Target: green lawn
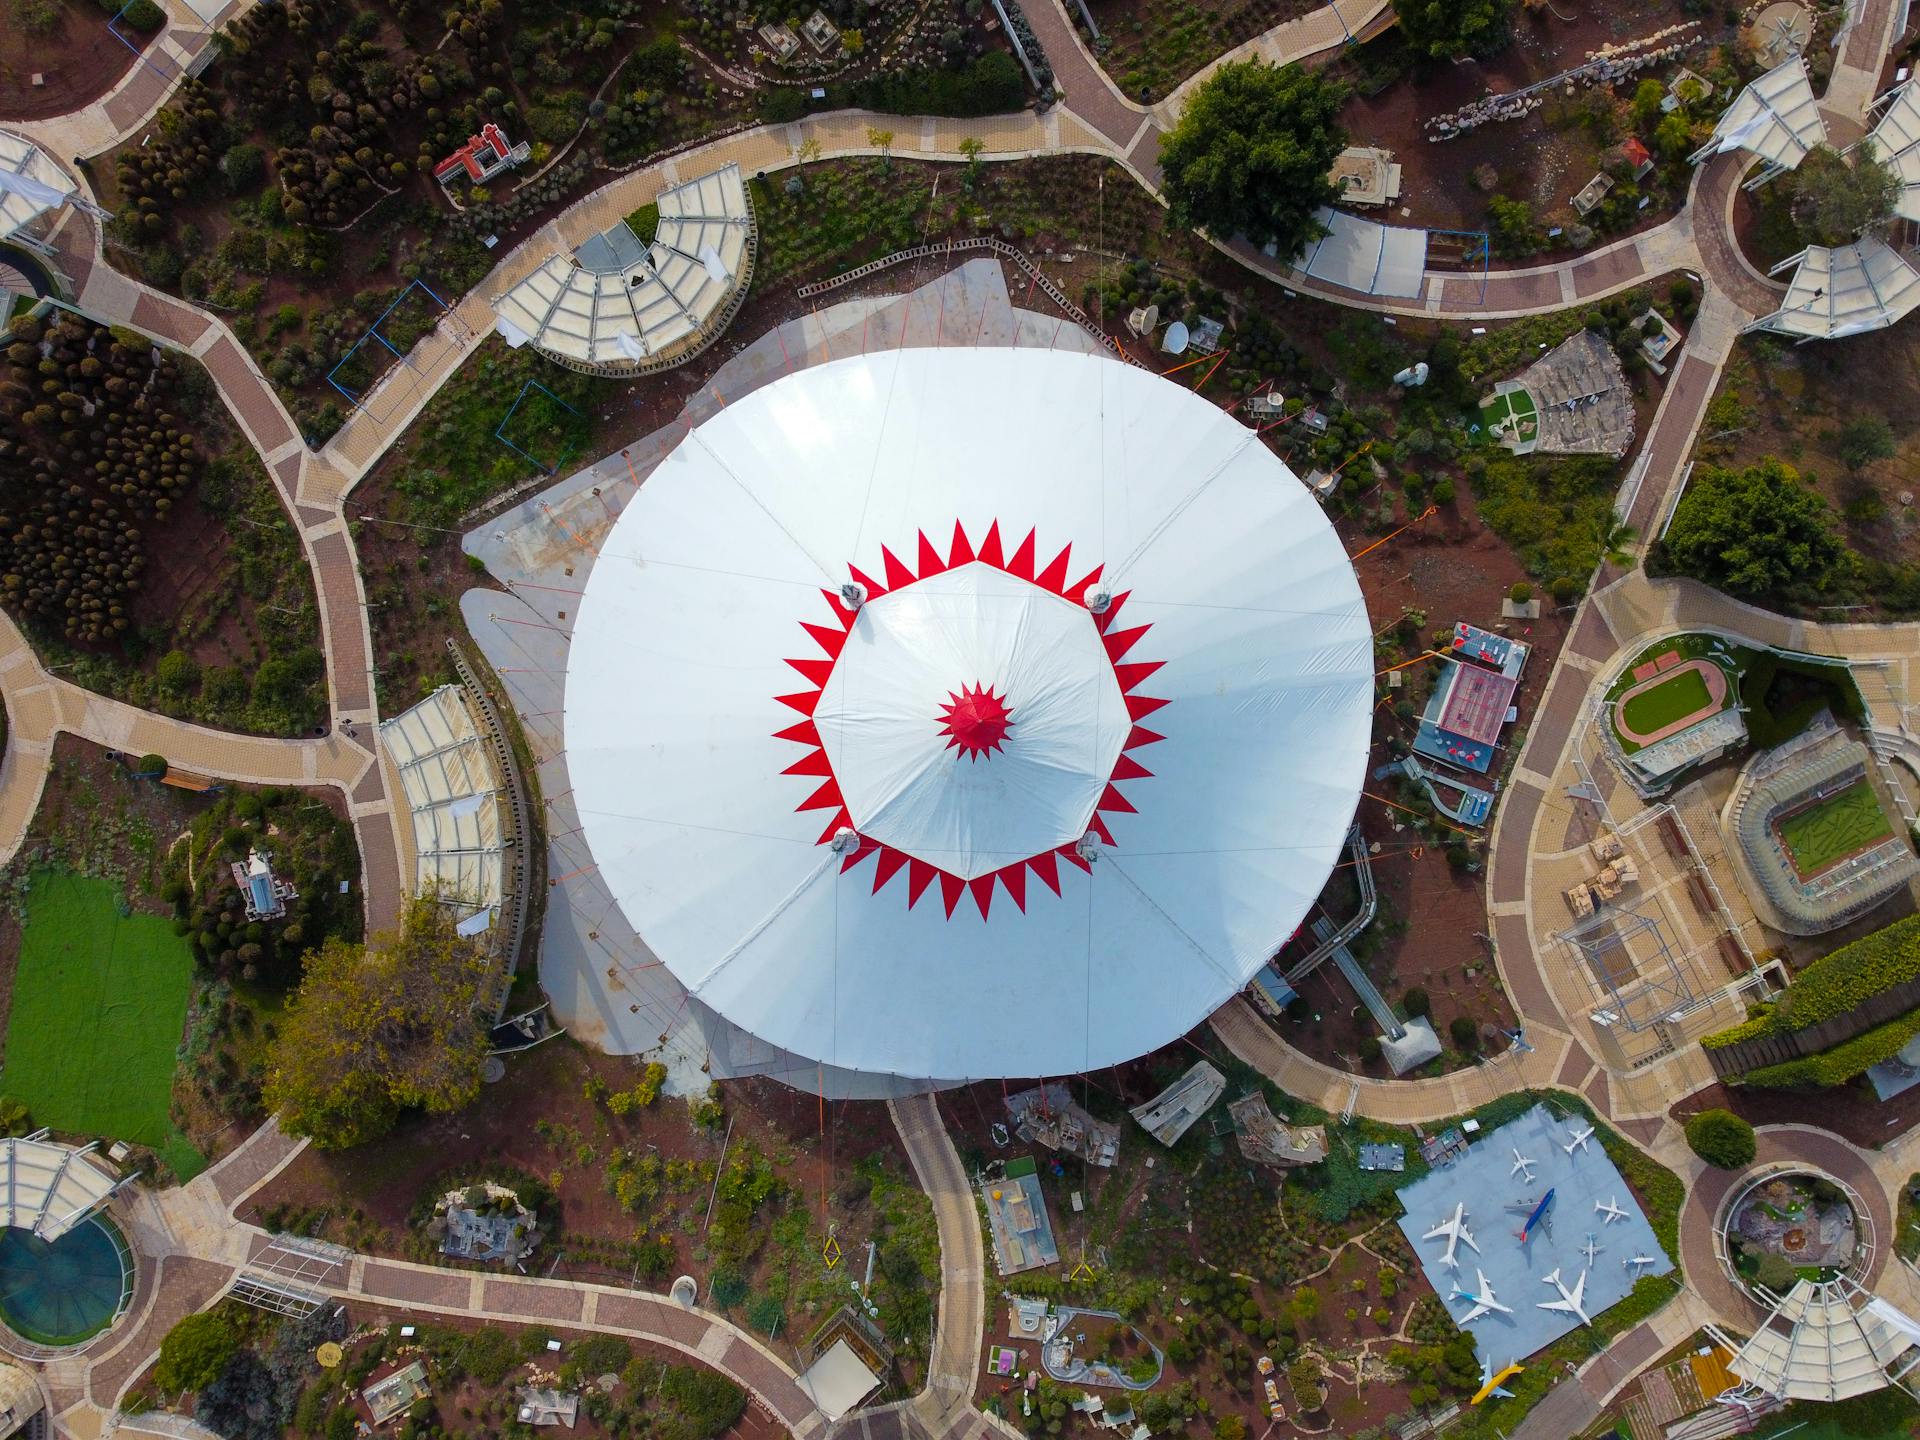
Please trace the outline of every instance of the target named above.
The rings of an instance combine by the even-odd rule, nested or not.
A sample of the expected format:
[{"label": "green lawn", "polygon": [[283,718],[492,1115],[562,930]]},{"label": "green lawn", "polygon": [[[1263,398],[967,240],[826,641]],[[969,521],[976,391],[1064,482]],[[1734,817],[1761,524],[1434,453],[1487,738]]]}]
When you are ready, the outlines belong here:
[{"label": "green lawn", "polygon": [[1817,875],[1844,858],[1890,837],[1894,832],[1868,781],[1863,778],[1817,805],[1785,819],[1779,826],[1780,837],[1799,873],[1804,877]]},{"label": "green lawn", "polygon": [[1636,735],[1649,735],[1676,721],[1697,713],[1711,705],[1711,697],[1704,678],[1697,670],[1687,669],[1632,697],[1620,706],[1622,723]]},{"label": "green lawn", "polygon": [[119,889],[110,882],[63,871],[37,872],[28,895],[0,1088],[27,1105],[35,1124],[66,1132],[122,1139],[160,1151],[184,1181],[204,1166],[204,1159],[171,1124],[170,1096],[191,986],[192,960],[186,943],[158,916],[122,914]]},{"label": "green lawn", "polygon": [[1533,439],[1537,434],[1537,407],[1530,393],[1522,389],[1498,395],[1481,407],[1480,415],[1483,428],[1490,436],[1497,428],[1505,426],[1510,416],[1519,423],[1511,428],[1516,438],[1523,441]]}]

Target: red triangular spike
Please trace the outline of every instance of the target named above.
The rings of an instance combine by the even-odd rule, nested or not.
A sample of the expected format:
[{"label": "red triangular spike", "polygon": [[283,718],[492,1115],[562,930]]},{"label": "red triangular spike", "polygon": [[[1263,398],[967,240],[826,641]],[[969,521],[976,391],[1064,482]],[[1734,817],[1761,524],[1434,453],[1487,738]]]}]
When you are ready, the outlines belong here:
[{"label": "red triangular spike", "polygon": [[1027,863],[1034,873],[1056,896],[1060,894],[1056,860],[1054,852],[1044,852],[1031,858]]},{"label": "red triangular spike", "polygon": [[952,568],[974,561],[974,552],[961,524],[956,519],[947,567]]},{"label": "red triangular spike", "polygon": [[995,875],[991,872],[966,882],[974,898],[983,919],[988,918],[995,881]]},{"label": "red triangular spike", "polygon": [[852,578],[866,589],[868,599],[873,599],[887,593],[887,587],[880,584],[854,566],[849,566],[849,572]]},{"label": "red triangular spike", "polygon": [[1057,848],[1054,853],[1063,857],[1075,865],[1083,871],[1090,873],[1091,867],[1089,862],[1080,855],[1073,844],[1069,844]]},{"label": "red triangular spike", "polygon": [[915,905],[937,873],[934,866],[917,858],[911,858],[909,872],[909,889],[908,896],[910,909]]},{"label": "red triangular spike", "polygon": [[816,845],[825,845],[830,843],[842,829],[851,828],[851,820],[849,812],[842,806],[836,812],[833,818],[823,830],[816,841]]},{"label": "red triangular spike", "polygon": [[1125,601],[1131,593],[1130,591],[1117,593],[1111,598],[1107,610],[1098,617],[1100,630],[1104,634],[1109,632],[1115,623]]},{"label": "red triangular spike", "polygon": [[1081,599],[1087,589],[1095,583],[1103,573],[1104,565],[1096,565],[1092,571],[1062,592],[1067,598],[1077,601]]},{"label": "red triangular spike", "polygon": [[1004,561],[997,519],[992,523],[977,557],[983,563],[999,568],[1004,568]]},{"label": "red triangular spike", "polygon": [[1003,884],[1016,907],[1024,913],[1026,868],[1024,861],[1003,868],[997,872],[998,879]]},{"label": "red triangular spike", "polygon": [[903,852],[888,846],[881,846],[872,891],[877,894],[901,868],[907,864],[908,856]]},{"label": "red triangular spike", "polygon": [[1008,573],[1030,581],[1034,579],[1035,531],[1031,529],[1028,534],[1019,545],[1014,555],[1007,562],[1005,567]]},{"label": "red triangular spike", "polygon": [[841,807],[842,797],[836,780],[830,777],[797,807],[796,811],[803,812],[809,810]]},{"label": "red triangular spike", "polygon": [[920,578],[924,579],[939,573],[946,568],[945,562],[934,548],[923,530],[918,535],[918,565]]},{"label": "red triangular spike", "polygon": [[829,659],[798,659],[788,658],[786,662],[806,679],[817,686],[824,687],[833,670],[833,661]]},{"label": "red triangular spike", "polygon": [[1168,704],[1166,699],[1127,694],[1125,700],[1130,718],[1137,721],[1142,719]]},{"label": "red triangular spike", "polygon": [[1131,729],[1122,750],[1128,750],[1156,743],[1165,739],[1165,735],[1136,724]]},{"label": "red triangular spike", "polygon": [[942,894],[946,917],[951,919],[960,897],[966,888],[966,883],[962,878],[942,871],[940,875]]},{"label": "red triangular spike", "polygon": [[1071,547],[1070,543],[1036,576],[1035,583],[1040,587],[1056,593],[1064,593],[1062,587],[1066,584],[1067,569]]},{"label": "red triangular spike", "polygon": [[1101,816],[1096,812],[1091,819],[1089,827],[1104,844],[1110,847],[1116,846],[1116,842]]},{"label": "red triangular spike", "polygon": [[777,701],[797,711],[802,715],[811,718],[820,697],[821,691],[817,689],[808,692],[777,696]]},{"label": "red triangular spike", "polygon": [[1112,630],[1105,632],[1103,639],[1109,658],[1117,662],[1151,627],[1146,625],[1120,630]]},{"label": "red triangular spike", "polygon": [[889,590],[899,589],[913,582],[916,577],[887,547],[882,546],[882,556]]},{"label": "red triangular spike", "polygon": [[1111,778],[1114,782],[1134,779],[1151,778],[1152,772],[1124,753],[1117,759]]},{"label": "red triangular spike", "polygon": [[1135,807],[1129,802],[1114,784],[1109,782],[1096,808],[1100,810],[1121,813],[1135,813]]},{"label": "red triangular spike", "polygon": [[814,722],[809,719],[777,732],[772,738],[787,740],[809,745],[817,746],[821,743]]},{"label": "red triangular spike", "polygon": [[842,602],[840,596],[834,591],[822,589],[821,594],[826,598],[843,627],[850,627],[857,615],[856,611],[847,609]]},{"label": "red triangular spike", "polygon": [[844,627],[819,625],[802,622],[802,627],[816,640],[828,657],[837,657],[844,647],[848,632]]},{"label": "red triangular spike", "polygon": [[1114,665],[1116,678],[1124,690],[1130,690],[1145,680],[1164,665],[1165,661],[1150,661]]},{"label": "red triangular spike", "polygon": [[859,836],[859,842],[853,851],[844,858],[841,867],[841,874],[848,872],[868,856],[874,854],[879,848],[877,843],[864,836]]},{"label": "red triangular spike", "polygon": [[801,759],[780,772],[787,775],[831,777],[833,773],[829,762],[822,749],[816,748]]}]

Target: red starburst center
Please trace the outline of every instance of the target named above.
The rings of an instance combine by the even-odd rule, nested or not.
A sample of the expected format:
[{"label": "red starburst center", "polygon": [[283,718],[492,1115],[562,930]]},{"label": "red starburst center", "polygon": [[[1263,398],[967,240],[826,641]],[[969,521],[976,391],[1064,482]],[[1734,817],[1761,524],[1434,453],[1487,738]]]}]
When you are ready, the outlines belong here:
[{"label": "red starburst center", "polygon": [[956,748],[971,761],[999,750],[1012,725],[1011,712],[1003,697],[993,690],[977,684],[971,690],[964,686],[957,692],[949,692],[949,703],[940,707],[942,719],[941,732],[949,737],[947,748]]}]

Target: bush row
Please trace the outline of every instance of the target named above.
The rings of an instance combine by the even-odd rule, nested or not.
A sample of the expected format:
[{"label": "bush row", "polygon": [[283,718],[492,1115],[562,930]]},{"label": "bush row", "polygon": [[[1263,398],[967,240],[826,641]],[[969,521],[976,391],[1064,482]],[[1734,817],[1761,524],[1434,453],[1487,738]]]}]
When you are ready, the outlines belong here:
[{"label": "bush row", "polygon": [[1894,1057],[1920,1030],[1920,1010],[1915,1010],[1822,1052],[1752,1071],[1739,1078],[1739,1084],[1761,1088],[1831,1087],[1846,1083],[1873,1065]]}]

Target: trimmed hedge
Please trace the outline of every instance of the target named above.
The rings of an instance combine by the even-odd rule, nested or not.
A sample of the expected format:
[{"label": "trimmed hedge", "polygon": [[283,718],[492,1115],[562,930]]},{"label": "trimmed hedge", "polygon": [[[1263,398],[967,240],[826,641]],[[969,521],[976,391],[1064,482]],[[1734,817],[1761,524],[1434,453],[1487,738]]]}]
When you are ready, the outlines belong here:
[{"label": "trimmed hedge", "polygon": [[1920,1010],[1916,1010],[1822,1052],[1772,1066],[1763,1067],[1738,1077],[1737,1084],[1762,1088],[1831,1087],[1846,1083],[1873,1065],[1894,1057],[1920,1030]]},{"label": "trimmed hedge", "polygon": [[1878,993],[1920,977],[1920,915],[1899,921],[1836,950],[1809,965],[1795,977],[1779,999],[1772,1014],[1775,1030],[1802,1030],[1849,1011]]},{"label": "trimmed hedge", "polygon": [[1765,1011],[1736,1026],[1704,1036],[1699,1043],[1707,1049],[1722,1048],[1774,1032],[1772,1006],[1768,1006]]}]

